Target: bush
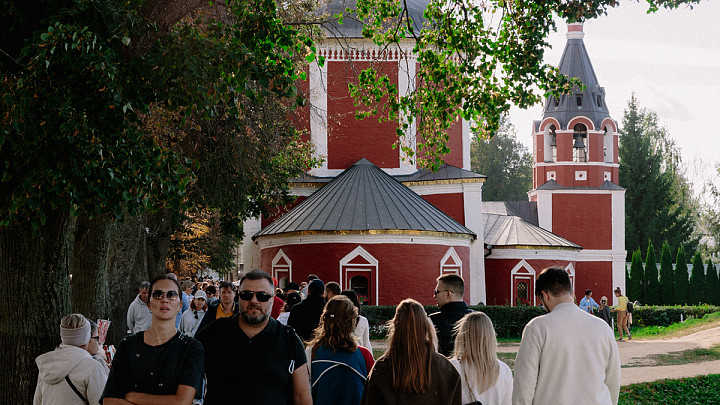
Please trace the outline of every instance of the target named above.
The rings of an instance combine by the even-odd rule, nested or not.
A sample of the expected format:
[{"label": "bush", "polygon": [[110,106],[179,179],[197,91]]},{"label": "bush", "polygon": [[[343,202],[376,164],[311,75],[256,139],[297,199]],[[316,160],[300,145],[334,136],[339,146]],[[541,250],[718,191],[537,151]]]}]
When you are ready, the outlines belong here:
[{"label": "bush", "polygon": [[[499,338],[517,338],[521,336],[524,327],[532,318],[546,313],[542,308],[534,306],[518,306],[514,307],[504,306],[471,306],[470,308],[486,313],[492,321]],[[385,338],[387,331],[385,324],[394,317],[396,306],[363,306],[362,313],[368,320],[371,330],[371,338],[378,339]],[[425,306],[425,311],[429,314],[439,311],[438,306]]]},{"label": "bush", "polygon": [[[470,306],[470,308],[486,313],[492,321],[498,338],[520,338],[526,324],[533,318],[546,313],[544,309],[536,306]],[[691,317],[698,319],[709,313],[720,312],[720,307],[710,305],[694,306],[641,306],[637,305],[633,313],[633,326],[668,326],[674,323],[679,323],[681,319],[685,320]],[[372,339],[382,339],[386,337],[387,331],[386,323],[394,317],[396,306],[362,306],[362,313],[368,320],[371,329],[370,334]],[[439,311],[437,306],[425,306],[425,311],[429,314]]]},{"label": "bush", "polygon": [[720,307],[709,305],[702,305],[700,306],[636,306],[633,315],[633,324],[636,326],[661,326],[665,327],[675,323],[679,323],[681,319],[685,320],[691,317],[698,319],[709,313],[720,312]]}]

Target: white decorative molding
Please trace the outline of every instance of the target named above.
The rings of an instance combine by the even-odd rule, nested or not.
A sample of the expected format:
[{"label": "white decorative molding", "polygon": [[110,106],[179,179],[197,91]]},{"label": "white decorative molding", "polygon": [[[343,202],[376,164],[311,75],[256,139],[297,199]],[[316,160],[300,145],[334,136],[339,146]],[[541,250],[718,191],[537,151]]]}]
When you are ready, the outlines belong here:
[{"label": "white decorative molding", "polygon": [[570,261],[575,261],[578,257],[578,251],[573,250],[551,249],[521,249],[504,248],[500,249],[491,249],[491,254],[485,259],[514,259],[519,260],[523,259],[532,260],[547,260]]},{"label": "white decorative molding", "polygon": [[407,187],[420,196],[424,195],[445,194],[456,194],[466,192],[481,192],[483,182],[468,183],[458,183],[440,184],[418,185],[411,185]]},{"label": "white decorative molding", "polygon": [[[366,271],[374,274],[374,286],[375,293],[373,299],[375,305],[379,305],[379,261],[361,246],[357,246],[356,248],[341,259],[339,264],[340,270],[340,285],[341,289],[349,289],[350,286],[345,277],[348,270],[357,271]],[[350,264],[350,262],[360,255],[368,264]],[[368,281],[372,281],[373,279],[372,274]]]},{"label": "white decorative molding", "polygon": [[[292,280],[292,262],[282,249],[280,249],[275,256],[272,261],[272,276],[275,277],[280,283],[280,278],[277,273],[281,271],[288,271],[288,280]],[[284,265],[278,265],[280,260],[284,260],[286,264]]]},{"label": "white decorative molding", "polygon": [[261,264],[261,250],[259,246],[252,241],[252,236],[261,230],[261,222],[259,217],[246,219],[243,223],[243,229],[244,233],[242,247],[243,268],[245,271],[256,268],[260,268]]},{"label": "white decorative molding", "polygon": [[575,180],[580,181],[586,181],[587,179],[587,171],[575,171]]},{"label": "white decorative molding", "polygon": [[608,171],[605,171],[604,174],[604,181],[611,181],[612,183],[612,173]]},{"label": "white decorative molding", "polygon": [[300,187],[290,184],[289,191],[289,195],[308,197],[317,191],[328,183],[319,183],[317,187],[312,187],[302,186]]},{"label": "white decorative molding", "polygon": [[470,288],[470,302],[474,304],[481,302],[486,302],[486,286],[484,254],[484,226],[485,222],[482,213],[482,183],[463,183],[463,197],[465,226],[476,234],[478,238],[470,244],[469,282]]},{"label": "white decorative molding", "polygon": [[[518,279],[528,281],[528,288],[532,288],[533,292],[532,294],[528,291],[532,304],[536,305],[536,298],[534,292],[535,277],[536,273],[534,269],[523,259],[514,266],[515,267],[511,270],[510,297],[510,305],[515,306],[516,297],[515,296],[515,280]],[[528,272],[520,272],[520,269],[524,269]]]},{"label": "white decorative molding", "polygon": [[436,236],[422,235],[395,235],[389,234],[367,235],[343,235],[319,234],[317,235],[287,236],[267,236],[259,238],[254,242],[262,249],[280,246],[293,245],[318,244],[405,244],[434,245],[464,247],[470,246],[472,237],[469,235],[466,237],[449,237],[445,238]]},{"label": "white decorative molding", "polygon": [[556,171],[549,171],[547,172],[546,173],[546,181],[555,180],[557,180],[556,175]]},{"label": "white decorative molding", "polygon": [[536,167],[548,167],[571,166],[599,166],[611,168],[616,168],[620,165],[616,163],[596,162],[583,162],[563,161],[560,162],[539,162],[534,165]]},{"label": "white decorative molding", "polygon": [[327,170],[328,142],[328,115],[327,92],[327,63],[320,67],[316,62],[312,62],[309,66],[309,79],[310,129],[311,141],[315,148],[314,154],[316,158],[321,158],[323,162],[320,168],[311,169],[310,173],[316,175],[315,171]]},{"label": "white decorative molding", "polygon": [[[451,272],[462,277],[462,261],[457,253],[453,247],[450,247],[440,261],[440,275],[450,272],[451,271],[445,271],[445,266],[456,268],[458,269]],[[447,264],[450,259],[455,263],[451,266]]]},{"label": "white decorative molding", "polygon": [[625,260],[625,250],[599,250],[583,249],[578,253],[576,262],[610,262],[619,259]]}]

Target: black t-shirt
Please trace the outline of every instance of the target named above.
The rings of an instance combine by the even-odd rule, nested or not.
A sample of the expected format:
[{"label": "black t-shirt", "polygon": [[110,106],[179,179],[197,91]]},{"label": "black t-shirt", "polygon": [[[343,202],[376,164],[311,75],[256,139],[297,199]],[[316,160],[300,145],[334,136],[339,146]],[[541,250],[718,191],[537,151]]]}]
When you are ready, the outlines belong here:
[{"label": "black t-shirt", "polygon": [[240,328],[238,322],[239,315],[215,320],[195,336],[205,347],[207,390],[204,405],[236,403],[247,405],[286,404],[287,395],[292,392],[292,385],[290,367],[292,359],[295,369],[299,368],[307,362],[302,342],[293,331],[271,318],[265,329],[251,339]]},{"label": "black t-shirt", "polygon": [[179,385],[187,385],[195,388],[197,393],[201,391],[204,366],[204,353],[202,345],[196,340],[179,332],[167,342],[158,346],[150,346],[144,342],[144,332],[126,336],[122,339],[115,354],[109,376],[101,398],[124,398],[127,393],[131,391],[156,395],[175,395]]},{"label": "black t-shirt", "polygon": [[448,302],[440,308],[440,311],[434,313],[429,316],[435,327],[437,332],[438,344],[438,352],[448,357],[452,355],[454,348],[455,337],[454,328],[456,323],[468,313],[473,312],[464,302]]}]

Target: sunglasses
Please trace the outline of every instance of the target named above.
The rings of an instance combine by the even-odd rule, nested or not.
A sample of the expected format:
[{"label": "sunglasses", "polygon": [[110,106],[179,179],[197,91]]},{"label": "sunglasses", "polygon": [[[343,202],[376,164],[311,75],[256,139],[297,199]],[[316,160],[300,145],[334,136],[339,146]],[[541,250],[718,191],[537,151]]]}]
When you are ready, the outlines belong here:
[{"label": "sunglasses", "polygon": [[179,295],[179,293],[175,291],[169,291],[165,292],[160,290],[154,290],[151,295],[153,299],[160,300],[164,298],[165,296],[169,300],[174,300],[178,299]]},{"label": "sunglasses", "polygon": [[273,295],[265,292],[243,291],[239,291],[239,298],[244,301],[251,301],[254,295],[259,302],[267,302]]},{"label": "sunglasses", "polygon": [[450,290],[434,290],[433,292],[433,296],[437,296],[439,293],[444,292],[453,292]]}]

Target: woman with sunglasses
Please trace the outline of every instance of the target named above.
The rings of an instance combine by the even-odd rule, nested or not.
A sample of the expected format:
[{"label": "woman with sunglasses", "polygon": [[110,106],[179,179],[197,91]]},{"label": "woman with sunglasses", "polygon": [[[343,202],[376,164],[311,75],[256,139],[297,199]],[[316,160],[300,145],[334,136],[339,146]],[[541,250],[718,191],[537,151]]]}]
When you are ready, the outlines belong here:
[{"label": "woman with sunglasses", "polygon": [[207,296],[205,292],[201,290],[197,290],[194,295],[192,300],[190,302],[190,310],[183,312],[179,326],[179,330],[192,338],[198,330],[198,328],[204,317],[208,308],[207,303]]},{"label": "woman with sunglasses", "polygon": [[172,403],[191,404],[197,392],[201,392],[204,367],[204,352],[201,344],[193,338],[179,332],[175,326],[175,319],[182,306],[180,295],[181,288],[177,280],[164,275],[153,280],[150,286],[149,306],[152,316],[151,326],[148,330],[127,336],[121,341],[114,357],[109,377],[102,396],[104,405],[121,404],[153,404]]},{"label": "woman with sunglasses", "polygon": [[374,363],[372,355],[368,349],[358,345],[356,340],[352,335],[357,317],[357,308],[347,296],[339,295],[328,300],[320,319],[320,324],[315,330],[313,339],[309,344],[306,354],[311,372],[312,397],[315,405],[359,405],[367,375]]},{"label": "woman with sunglasses", "polygon": [[462,405],[461,379],[459,374],[447,358],[437,352],[437,339],[434,328],[421,304],[412,299],[405,299],[397,306],[395,316],[391,322],[388,340],[388,350],[378,359],[369,375],[362,400],[362,405],[377,404],[395,404],[430,405],[443,404]]}]

